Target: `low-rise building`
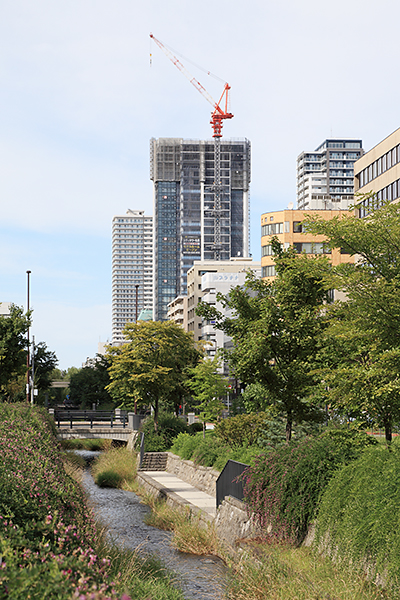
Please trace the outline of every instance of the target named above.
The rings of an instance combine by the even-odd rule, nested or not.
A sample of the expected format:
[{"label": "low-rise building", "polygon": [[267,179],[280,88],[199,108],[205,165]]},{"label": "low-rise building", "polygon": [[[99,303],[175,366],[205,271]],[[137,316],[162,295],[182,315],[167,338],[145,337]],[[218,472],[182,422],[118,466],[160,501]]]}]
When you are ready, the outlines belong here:
[{"label": "low-rise building", "polygon": [[333,265],[337,265],[346,262],[354,262],[354,257],[344,253],[339,249],[330,250],[325,243],[326,239],[322,234],[317,236],[306,232],[304,225],[302,223],[306,216],[314,214],[318,214],[323,220],[328,220],[338,215],[350,215],[354,214],[354,210],[349,211],[333,210],[321,210],[315,211],[284,209],[286,210],[266,213],[261,216],[261,263],[262,271],[261,275],[263,279],[268,279],[276,276],[275,266],[271,242],[272,238],[276,236],[284,249],[293,246],[298,253],[303,253],[311,255],[324,254],[329,258]]},{"label": "low-rise building", "polygon": [[200,299],[204,294],[202,287],[202,276],[207,273],[213,273],[221,276],[241,272],[245,274],[249,270],[254,270],[260,267],[260,263],[253,262],[252,258],[244,258],[232,258],[227,261],[196,261],[192,267],[187,271],[188,292],[187,296],[188,300],[187,305],[187,331],[192,331],[194,335],[194,340],[197,341],[202,338],[202,318],[196,315],[195,310]]}]

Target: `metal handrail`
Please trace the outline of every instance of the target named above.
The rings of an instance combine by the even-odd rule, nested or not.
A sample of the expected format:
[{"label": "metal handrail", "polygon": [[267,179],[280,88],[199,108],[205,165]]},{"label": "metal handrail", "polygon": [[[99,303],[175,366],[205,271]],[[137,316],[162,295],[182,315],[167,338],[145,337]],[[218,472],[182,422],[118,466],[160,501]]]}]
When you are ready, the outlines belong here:
[{"label": "metal handrail", "polygon": [[[65,411],[54,411],[54,419],[59,429],[62,421],[69,421],[70,428],[72,429],[74,425],[79,426],[82,422],[85,424],[90,422],[90,428],[93,429],[93,423],[105,422],[109,422],[112,429],[116,421],[114,412],[110,411],[72,411],[69,410]],[[124,430],[126,428],[128,421],[128,417],[125,415],[121,415],[117,424],[117,426],[121,423]],[[80,424],[76,422],[80,420]]]}]

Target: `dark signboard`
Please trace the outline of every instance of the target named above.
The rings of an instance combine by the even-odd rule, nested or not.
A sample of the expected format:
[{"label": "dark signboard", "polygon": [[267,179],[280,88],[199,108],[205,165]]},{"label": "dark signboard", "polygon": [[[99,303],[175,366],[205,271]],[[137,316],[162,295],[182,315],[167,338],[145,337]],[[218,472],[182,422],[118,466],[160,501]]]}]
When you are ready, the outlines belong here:
[{"label": "dark signboard", "polygon": [[200,235],[182,235],[182,254],[201,254],[201,240]]}]

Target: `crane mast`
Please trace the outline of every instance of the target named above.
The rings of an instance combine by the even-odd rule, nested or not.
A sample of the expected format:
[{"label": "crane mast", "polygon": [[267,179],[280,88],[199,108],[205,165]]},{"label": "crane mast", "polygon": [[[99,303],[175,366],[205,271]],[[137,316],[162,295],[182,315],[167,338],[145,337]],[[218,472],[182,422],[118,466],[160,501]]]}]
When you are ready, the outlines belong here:
[{"label": "crane mast", "polygon": [[178,58],[160,41],[150,33],[150,38],[155,42],[171,61],[185,76],[190,82],[206,99],[214,108],[212,113],[210,122],[213,131],[214,145],[214,182],[211,190],[213,193],[214,205],[213,209],[207,210],[207,216],[214,219],[214,243],[208,247],[214,252],[214,260],[220,260],[222,247],[221,236],[222,199],[223,191],[221,181],[221,146],[220,141],[222,136],[223,120],[230,119],[234,116],[228,109],[230,87],[228,83],[224,83],[224,89],[218,102],[216,102],[198,80],[190,74],[190,73]]}]

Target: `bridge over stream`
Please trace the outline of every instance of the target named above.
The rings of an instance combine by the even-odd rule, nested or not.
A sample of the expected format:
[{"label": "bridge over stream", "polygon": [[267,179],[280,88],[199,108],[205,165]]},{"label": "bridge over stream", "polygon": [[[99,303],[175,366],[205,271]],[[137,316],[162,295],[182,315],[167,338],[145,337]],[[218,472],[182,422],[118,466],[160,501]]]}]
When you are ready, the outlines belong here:
[{"label": "bridge over stream", "polygon": [[115,411],[75,410],[67,410],[63,409],[59,410],[50,409],[49,413],[53,416],[57,430],[57,439],[108,439],[126,442],[129,447],[133,447],[138,435],[138,431],[142,418],[132,412]]}]

